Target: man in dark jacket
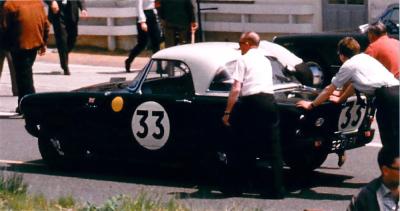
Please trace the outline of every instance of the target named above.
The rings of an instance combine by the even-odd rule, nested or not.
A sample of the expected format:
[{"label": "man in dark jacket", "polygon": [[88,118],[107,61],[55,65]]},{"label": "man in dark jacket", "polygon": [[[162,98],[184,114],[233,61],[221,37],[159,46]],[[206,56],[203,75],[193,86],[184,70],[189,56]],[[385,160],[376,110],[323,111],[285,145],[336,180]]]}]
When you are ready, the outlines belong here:
[{"label": "man in dark jacket", "polygon": [[359,194],[353,198],[347,210],[350,211],[358,211],[399,210],[399,170],[400,164],[399,151],[398,147],[396,148],[389,147],[385,147],[380,150],[378,157],[378,162],[381,172],[381,176],[375,179],[365,186],[361,190]]},{"label": "man in dark jacket", "polygon": [[170,47],[175,45],[180,44],[190,43],[189,38],[189,32],[193,33],[198,29],[198,25],[195,19],[194,7],[191,0],[159,0],[160,5],[159,8],[159,14],[164,31],[165,41],[165,47]]},{"label": "man in dark jacket", "polygon": [[[11,53],[12,58],[16,73],[16,79],[18,90],[18,105],[24,95],[34,93],[35,90],[33,82],[32,67],[38,53],[42,55],[45,53],[49,29],[49,27],[42,0],[30,0],[20,1],[8,0],[4,2],[3,13],[0,18],[0,27],[4,34],[4,39],[7,44],[7,48]],[[19,114],[19,110],[17,106],[17,111]]]},{"label": "man in dark jacket", "polygon": [[60,60],[60,65],[64,72],[64,75],[70,75],[68,64],[68,55],[75,45],[78,34],[79,8],[82,12],[82,16],[87,17],[87,12],[85,2],[85,0],[45,0],[49,7],[48,17],[53,26],[56,43]]}]

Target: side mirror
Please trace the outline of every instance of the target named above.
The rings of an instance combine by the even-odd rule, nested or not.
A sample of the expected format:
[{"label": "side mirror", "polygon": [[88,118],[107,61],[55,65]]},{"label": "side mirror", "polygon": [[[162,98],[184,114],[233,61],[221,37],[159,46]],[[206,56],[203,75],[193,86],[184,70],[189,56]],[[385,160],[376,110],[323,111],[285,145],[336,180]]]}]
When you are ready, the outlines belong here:
[{"label": "side mirror", "polygon": [[295,76],[299,81],[301,83],[306,86],[319,88],[322,87],[324,81],[323,80],[323,73],[320,66],[317,63],[310,61],[305,63],[304,62],[297,65],[295,67],[296,70],[294,74]]},{"label": "side mirror", "polygon": [[313,78],[313,87],[321,87],[323,85],[324,79],[323,73],[320,66],[316,63],[312,62],[307,62],[307,64],[312,74]]}]

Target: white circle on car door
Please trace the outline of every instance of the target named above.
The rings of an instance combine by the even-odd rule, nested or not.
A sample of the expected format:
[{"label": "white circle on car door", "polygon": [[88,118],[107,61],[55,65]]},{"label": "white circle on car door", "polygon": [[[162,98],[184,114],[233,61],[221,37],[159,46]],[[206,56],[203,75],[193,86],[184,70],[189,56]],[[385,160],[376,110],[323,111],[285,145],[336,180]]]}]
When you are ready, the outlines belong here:
[{"label": "white circle on car door", "polygon": [[135,109],[132,119],[131,126],[133,134],[137,142],[142,146],[147,149],[152,150],[157,150],[162,148],[167,142],[169,137],[170,131],[170,124],[168,115],[163,106],[156,102],[152,101],[148,101],[141,104]]}]

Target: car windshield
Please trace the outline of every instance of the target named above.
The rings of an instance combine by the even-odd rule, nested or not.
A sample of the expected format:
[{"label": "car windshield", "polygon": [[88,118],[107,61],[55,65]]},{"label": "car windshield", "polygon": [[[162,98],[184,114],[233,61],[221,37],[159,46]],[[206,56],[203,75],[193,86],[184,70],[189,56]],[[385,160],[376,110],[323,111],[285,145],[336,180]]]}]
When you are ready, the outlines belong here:
[{"label": "car windshield", "polygon": [[157,78],[176,77],[188,72],[189,71],[187,66],[183,63],[178,61],[166,60],[153,60],[147,64],[135,77],[132,81],[131,85],[128,87],[131,89],[136,89],[140,83],[140,82],[143,78],[143,74],[147,73],[146,72],[145,70],[150,68],[150,72],[149,73],[146,77],[146,79]]},{"label": "car windshield", "polygon": [[399,8],[397,7],[393,7],[392,9],[384,12],[381,16],[381,20],[383,21],[387,20],[391,20],[394,23],[398,24],[399,22]]},{"label": "car windshield", "polygon": [[[227,63],[223,66],[218,69],[212,81],[208,90],[209,91],[229,91],[232,84],[233,83],[233,79],[231,77],[236,65],[236,60]],[[273,74],[273,84],[276,85],[291,83],[300,83],[294,76],[290,76],[287,71],[288,71],[276,58],[272,57],[267,57],[270,61],[272,66]]]}]

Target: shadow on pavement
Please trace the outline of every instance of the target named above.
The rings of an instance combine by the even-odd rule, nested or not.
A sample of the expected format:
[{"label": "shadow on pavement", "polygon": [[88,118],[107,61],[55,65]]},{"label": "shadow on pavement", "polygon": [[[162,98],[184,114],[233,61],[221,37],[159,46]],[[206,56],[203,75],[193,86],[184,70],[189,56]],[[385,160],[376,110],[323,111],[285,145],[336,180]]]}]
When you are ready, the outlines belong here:
[{"label": "shadow on pavement", "polygon": [[141,69],[131,69],[131,71],[130,72],[126,72],[125,70],[120,71],[104,72],[97,72],[97,74],[103,74],[108,75],[108,74],[112,75],[119,74],[128,74],[137,73],[141,71]]},{"label": "shadow on pavement", "polygon": [[53,71],[49,72],[35,72],[32,74],[37,75],[65,75],[60,71]]},{"label": "shadow on pavement", "polygon": [[[74,167],[71,169],[54,169],[50,168],[41,160],[34,160],[26,163],[18,164],[10,164],[5,167],[0,167],[1,171],[7,171],[19,173],[27,173],[79,178],[109,181],[134,184],[197,189],[197,191],[179,192],[173,192],[169,193],[177,198],[182,199],[198,198],[201,199],[219,199],[228,197],[220,192],[215,176],[206,175],[207,170],[192,169],[180,167],[146,165],[127,163],[119,164],[121,163],[106,162],[85,164],[79,167]],[[295,198],[319,200],[350,200],[353,195],[345,195],[333,193],[320,193],[312,189],[318,187],[332,187],[358,189],[366,184],[357,183],[348,183],[344,181],[352,178],[351,176],[336,174],[325,173],[316,171],[305,175],[296,174],[288,169],[284,169],[284,175],[287,193],[286,198]],[[272,181],[271,172],[265,171],[260,174],[250,174],[258,176],[252,176],[242,183],[244,192],[239,196],[243,198],[258,198],[269,199],[268,195],[261,197],[260,193],[263,193],[263,188],[267,188],[272,185],[268,181]]]}]

